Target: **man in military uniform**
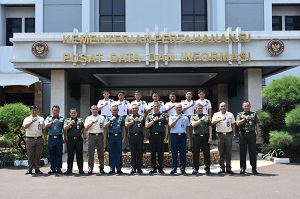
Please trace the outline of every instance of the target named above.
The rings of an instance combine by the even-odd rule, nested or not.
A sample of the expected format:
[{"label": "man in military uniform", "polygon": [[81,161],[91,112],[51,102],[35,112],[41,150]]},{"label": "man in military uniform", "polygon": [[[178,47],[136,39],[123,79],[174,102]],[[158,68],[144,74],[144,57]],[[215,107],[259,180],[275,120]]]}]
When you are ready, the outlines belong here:
[{"label": "man in military uniform", "polygon": [[145,119],[143,115],[139,115],[138,112],[138,105],[132,105],[131,109],[133,113],[127,116],[125,120],[125,126],[130,129],[129,130],[129,141],[131,152],[131,166],[132,168],[130,174],[138,173],[141,174],[143,173],[142,169],[143,159],[143,145],[146,138],[145,135]]},{"label": "man in military uniform", "polygon": [[[77,117],[78,113],[76,109],[74,108],[73,108],[69,110],[70,118],[66,118],[64,124],[64,137],[67,137],[67,151],[68,155],[67,162],[67,171],[63,174],[71,174],[72,172],[74,156],[74,153],[76,153],[77,167],[78,165],[79,174],[84,174],[83,167],[83,146],[86,142],[86,133],[85,131],[83,119]],[[83,133],[83,137],[82,139],[82,135]]]},{"label": "man in military uniform", "polygon": [[90,110],[91,110],[92,115],[88,116],[85,121],[85,129],[88,130],[89,135],[88,154],[88,158],[89,156],[88,163],[89,169],[88,174],[92,174],[93,173],[94,161],[94,156],[95,148],[97,148],[98,159],[99,161],[100,167],[99,165],[99,170],[101,174],[105,174],[104,167],[104,144],[106,140],[106,135],[104,129],[104,123],[105,119],[103,115],[98,115],[98,109],[96,105],[92,105]]},{"label": "man in military uniform", "polygon": [[[125,119],[128,114],[130,108],[130,104],[129,101],[125,100],[125,92],[122,90],[118,92],[118,101],[114,101],[112,105],[112,106],[117,105],[119,110],[118,115],[122,117],[125,122]],[[128,149],[128,142],[127,137],[125,141],[123,144],[123,149],[124,153],[127,153]],[[126,131],[127,133],[127,129],[125,129]]]},{"label": "man in military uniform", "polygon": [[42,138],[42,135],[44,127],[44,118],[37,115],[38,111],[38,107],[36,106],[30,106],[30,111],[31,115],[25,118],[23,122],[23,127],[25,128],[26,132],[26,147],[28,158],[28,169],[26,173],[27,174],[32,174],[33,167],[35,169],[35,173],[38,174],[43,174],[40,170],[39,168],[41,155],[43,147],[44,141]]},{"label": "man in military uniform", "polygon": [[[154,101],[153,106],[154,113],[149,113],[146,119],[146,123],[145,125],[147,129],[148,127],[150,134],[150,144],[151,162],[153,170],[149,172],[150,174],[157,173],[157,169],[159,173],[164,174],[163,168],[164,156],[164,145],[167,141],[168,129],[168,122],[165,114],[160,112],[160,103]],[[157,152],[158,160],[158,166],[156,163],[156,154]]]},{"label": "man in military uniform", "polygon": [[190,125],[188,117],[183,114],[182,113],[182,105],[180,104],[176,104],[175,106],[176,110],[176,114],[172,114],[169,118],[170,134],[172,138],[171,139],[172,164],[172,169],[170,173],[170,174],[174,174],[177,173],[177,163],[178,151],[180,155],[180,168],[181,174],[186,174],[185,167],[186,169],[186,145],[188,144],[189,140],[189,127]]},{"label": "man in military uniform", "polygon": [[51,169],[48,173],[48,174],[59,173],[57,174],[62,174],[61,167],[62,169],[62,160],[63,148],[63,144],[66,140],[66,138],[63,139],[62,135],[63,133],[64,118],[63,117],[59,115],[60,111],[60,107],[58,105],[54,105],[52,108],[52,115],[48,116],[45,120],[45,126],[48,130],[43,132],[46,134],[43,136],[47,137],[46,132],[48,131],[49,138],[48,139],[48,145],[50,156],[50,160],[51,164],[50,169]]},{"label": "man in military uniform", "polygon": [[199,89],[198,94],[199,99],[196,101],[194,102],[197,104],[199,103],[203,105],[203,114],[208,114],[211,120],[212,116],[212,107],[210,101],[211,100],[205,99],[206,92],[204,91],[206,90],[200,90]]},{"label": "man in military uniform", "polygon": [[141,91],[137,90],[136,90],[134,94],[135,100],[131,102],[130,107],[131,110],[130,110],[132,114],[132,106],[134,105],[138,105],[138,113],[139,115],[143,115],[143,117],[146,113],[147,109],[147,103],[145,101],[141,100]]},{"label": "man in military uniform", "polygon": [[250,162],[251,167],[252,165],[252,172],[253,174],[257,174],[257,168],[256,147],[256,141],[259,139],[260,135],[260,131],[259,120],[258,120],[256,112],[250,111],[251,105],[249,101],[244,101],[242,105],[242,107],[244,111],[237,114],[236,125],[239,126],[240,132],[240,141],[239,139],[240,145],[240,174],[245,174],[246,166],[246,157],[247,147],[248,147]]},{"label": "man in military uniform", "polygon": [[220,156],[219,160],[220,170],[217,174],[225,173],[225,158],[226,160],[226,173],[232,174],[234,173],[231,169],[231,160],[232,144],[232,140],[234,139],[236,131],[235,124],[235,120],[234,115],[230,112],[227,111],[227,105],[225,102],[221,102],[219,106],[219,112],[213,114],[212,124],[216,124],[216,130],[218,138],[218,144],[219,156]]},{"label": "man in military uniform", "polygon": [[160,109],[159,112],[161,113],[165,112],[165,110],[164,103],[161,101],[159,101],[160,96],[159,95],[157,92],[153,92],[152,96],[153,102],[149,102],[147,108],[147,113],[154,113],[154,103],[158,103],[160,105]]},{"label": "man in military uniform", "polygon": [[118,113],[119,110],[117,105],[115,105],[111,107],[112,115],[105,118],[105,128],[108,128],[108,134],[109,154],[109,162],[110,170],[109,174],[114,174],[116,168],[118,174],[123,174],[122,169],[121,171],[122,165],[122,143],[124,143],[126,139],[125,127],[125,123],[122,116],[119,116]]},{"label": "man in military uniform", "polygon": [[193,128],[193,163],[194,170],[193,170],[192,174],[197,174],[199,169],[199,162],[200,148],[202,145],[202,149],[204,157],[205,170],[206,174],[211,174],[210,169],[210,145],[212,142],[212,128],[210,119],[208,115],[203,114],[203,105],[201,104],[197,104],[196,113],[191,117],[190,122]]}]

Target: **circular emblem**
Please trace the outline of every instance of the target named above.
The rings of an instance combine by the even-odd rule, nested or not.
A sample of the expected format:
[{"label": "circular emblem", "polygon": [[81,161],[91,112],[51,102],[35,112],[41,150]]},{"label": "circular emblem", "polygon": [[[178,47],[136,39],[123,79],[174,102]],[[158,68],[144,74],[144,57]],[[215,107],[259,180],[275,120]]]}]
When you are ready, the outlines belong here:
[{"label": "circular emblem", "polygon": [[32,48],[32,52],[36,57],[43,58],[48,54],[48,46],[45,42],[41,41],[35,41],[37,42],[33,43]]},{"label": "circular emblem", "polygon": [[277,39],[272,39],[268,41],[267,46],[268,52],[272,55],[280,55],[284,50],[284,44],[281,40]]}]

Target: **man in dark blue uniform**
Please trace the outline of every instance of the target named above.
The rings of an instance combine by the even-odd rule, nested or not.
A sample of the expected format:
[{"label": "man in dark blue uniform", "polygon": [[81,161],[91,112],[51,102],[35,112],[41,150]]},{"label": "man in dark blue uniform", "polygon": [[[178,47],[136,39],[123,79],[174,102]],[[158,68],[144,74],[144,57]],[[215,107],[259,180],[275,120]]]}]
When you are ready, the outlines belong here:
[{"label": "man in dark blue uniform", "polygon": [[[62,174],[61,167],[62,169],[62,164],[63,144],[63,136],[62,138],[63,131],[64,119],[63,117],[59,115],[60,111],[60,107],[58,105],[54,105],[52,108],[52,115],[48,116],[45,121],[45,126],[48,132],[49,137],[48,138],[48,145],[50,156],[50,160],[51,164],[50,169],[51,169],[48,173],[48,174],[59,173],[57,174]],[[47,136],[46,134],[45,137]]]},{"label": "man in dark blue uniform", "polygon": [[111,108],[112,114],[111,116],[107,116],[105,120],[105,125],[104,123],[105,128],[108,128],[108,134],[109,154],[109,162],[110,170],[109,174],[114,174],[116,168],[118,174],[122,174],[123,173],[121,169],[122,167],[122,142],[125,142],[126,138],[125,129],[125,123],[122,116],[119,116],[118,113],[119,110],[117,105],[113,105]]}]

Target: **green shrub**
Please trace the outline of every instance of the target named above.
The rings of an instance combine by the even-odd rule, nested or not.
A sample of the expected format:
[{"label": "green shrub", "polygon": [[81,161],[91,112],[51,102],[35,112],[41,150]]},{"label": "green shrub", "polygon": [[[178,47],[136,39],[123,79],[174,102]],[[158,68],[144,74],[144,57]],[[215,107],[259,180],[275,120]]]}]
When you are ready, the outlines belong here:
[{"label": "green shrub", "polygon": [[270,140],[270,145],[275,148],[280,148],[282,149],[290,146],[293,145],[294,141],[293,136],[287,132],[281,131],[273,131],[271,132],[270,133],[270,137],[269,142]]},{"label": "green shrub", "polygon": [[299,104],[296,108],[286,114],[285,121],[286,124],[289,129],[296,132],[298,131],[299,134],[300,130],[300,107]]}]

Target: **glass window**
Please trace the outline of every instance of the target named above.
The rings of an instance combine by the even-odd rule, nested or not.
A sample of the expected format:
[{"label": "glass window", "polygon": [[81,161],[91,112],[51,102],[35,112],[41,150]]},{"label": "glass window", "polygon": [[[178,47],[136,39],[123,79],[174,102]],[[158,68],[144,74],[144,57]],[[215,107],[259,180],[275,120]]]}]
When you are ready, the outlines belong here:
[{"label": "glass window", "polygon": [[280,16],[273,16],[272,19],[272,30],[275,31],[281,31],[282,29],[282,17]]},{"label": "glass window", "polygon": [[21,33],[22,31],[22,18],[7,18],[6,21],[6,44],[7,46],[11,46],[14,44],[10,42],[9,39],[13,37],[13,33]]},{"label": "glass window", "polygon": [[286,16],[285,19],[285,30],[300,30],[300,16]]},{"label": "glass window", "polygon": [[207,31],[207,0],[181,0],[181,30],[184,31]]},{"label": "glass window", "polygon": [[99,19],[99,31],[102,32],[125,32],[125,0],[100,0]]},{"label": "glass window", "polygon": [[35,31],[35,18],[25,18],[25,33],[34,33]]}]

